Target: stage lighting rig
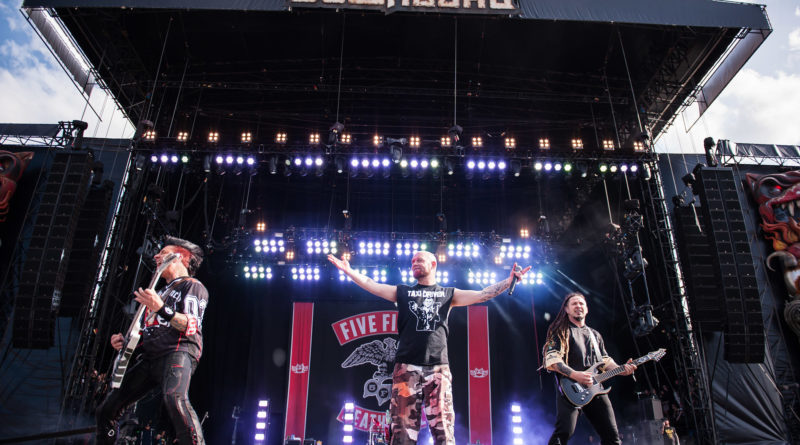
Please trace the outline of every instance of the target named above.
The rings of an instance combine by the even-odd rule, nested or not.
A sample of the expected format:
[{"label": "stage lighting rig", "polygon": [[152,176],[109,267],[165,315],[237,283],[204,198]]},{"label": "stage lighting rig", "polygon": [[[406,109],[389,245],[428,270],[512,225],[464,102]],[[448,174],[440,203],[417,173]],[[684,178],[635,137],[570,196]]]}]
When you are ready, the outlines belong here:
[{"label": "stage lighting rig", "polygon": [[341,142],[340,136],[344,130],[344,124],[339,122],[335,122],[329,129],[328,139],[327,144],[330,145],[334,145],[339,142]]},{"label": "stage lighting rig", "polygon": [[653,314],[652,306],[648,304],[644,305],[636,306],[632,309],[630,316],[633,322],[633,331],[635,336],[639,337],[644,336],[652,332],[659,323],[659,321]]}]

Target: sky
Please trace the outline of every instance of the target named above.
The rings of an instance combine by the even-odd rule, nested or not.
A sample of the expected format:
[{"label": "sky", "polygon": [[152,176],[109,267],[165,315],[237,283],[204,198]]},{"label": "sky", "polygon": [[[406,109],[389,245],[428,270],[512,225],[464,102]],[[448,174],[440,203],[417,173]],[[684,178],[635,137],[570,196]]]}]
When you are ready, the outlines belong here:
[{"label": "sky", "polygon": [[[688,132],[681,116],[677,117],[672,127],[657,140],[656,148],[659,152],[703,152],[703,139],[708,136],[740,143],[754,143],[800,145],[800,0],[769,0],[765,2],[773,28],[772,33],[698,122]],[[0,96],[3,105],[0,109],[0,122],[53,123],[64,120],[82,119],[90,124],[86,134],[95,137],[130,137],[134,129],[116,109],[114,101],[98,88],[89,100],[93,107],[88,108],[78,91],[19,11],[21,0],[0,0]]]}]

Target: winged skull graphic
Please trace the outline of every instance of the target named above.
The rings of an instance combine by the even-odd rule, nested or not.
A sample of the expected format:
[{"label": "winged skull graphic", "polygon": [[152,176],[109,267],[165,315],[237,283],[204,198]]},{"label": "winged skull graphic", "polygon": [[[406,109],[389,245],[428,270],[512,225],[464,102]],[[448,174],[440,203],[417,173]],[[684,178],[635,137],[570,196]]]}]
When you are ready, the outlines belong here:
[{"label": "winged skull graphic", "polygon": [[367,380],[364,385],[363,398],[375,396],[379,405],[382,405],[391,398],[391,380],[392,376],[387,367],[394,362],[397,349],[397,341],[392,338],[384,338],[383,341],[379,340],[374,340],[357,347],[342,364],[342,368],[348,368],[357,366],[368,363],[377,367],[371,379]]}]

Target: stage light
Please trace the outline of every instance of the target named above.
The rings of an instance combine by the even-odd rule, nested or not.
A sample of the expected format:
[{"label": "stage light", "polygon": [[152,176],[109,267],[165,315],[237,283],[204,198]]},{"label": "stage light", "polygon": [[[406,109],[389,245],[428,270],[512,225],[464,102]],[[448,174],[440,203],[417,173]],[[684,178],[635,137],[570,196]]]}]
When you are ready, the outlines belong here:
[{"label": "stage light", "polygon": [[521,411],[521,407],[520,405],[516,403],[511,405],[511,409],[512,413],[520,413]]},{"label": "stage light", "polygon": [[519,437],[515,437],[513,440],[513,445],[524,445],[524,443],[523,439]]},{"label": "stage light", "polygon": [[411,136],[409,139],[409,146],[417,148],[420,147],[420,137],[418,136]]},{"label": "stage light", "polygon": [[611,164],[609,167],[609,171],[612,173],[616,173],[618,170],[618,166],[615,164]]},{"label": "stage light", "polygon": [[376,135],[373,136],[373,145],[376,146],[376,147],[381,145],[382,144],[382,140],[381,136],[380,136],[376,134]]},{"label": "stage light", "polygon": [[450,137],[448,136],[442,136],[441,139],[441,147],[443,148],[448,147],[452,147],[452,141]]},{"label": "stage light", "polygon": [[262,433],[256,433],[254,437],[256,441],[264,441],[265,437],[266,436]]},{"label": "stage light", "polygon": [[380,161],[376,158],[372,160],[371,164],[373,168],[378,168],[380,165]]},{"label": "stage light", "polygon": [[319,143],[320,141],[320,137],[319,133],[311,133],[309,136],[309,144],[314,145],[320,144]]},{"label": "stage light", "polygon": [[528,245],[505,245],[505,244],[500,247],[500,252],[499,254],[501,258],[512,259],[529,259],[531,252],[531,247]]},{"label": "stage light", "polygon": [[583,149],[583,143],[582,139],[578,138],[573,138],[571,141],[572,148],[576,150]]},{"label": "stage light", "polygon": [[262,419],[267,417],[267,412],[265,411],[258,411],[257,414],[257,418]]},{"label": "stage light", "polygon": [[627,172],[629,168],[627,164],[621,164],[619,168],[622,173],[626,173]]},{"label": "stage light", "polygon": [[264,232],[266,229],[266,223],[264,222],[258,222],[256,225],[256,230],[260,232]]},{"label": "stage light", "polygon": [[522,167],[521,162],[517,160],[512,160],[510,164],[511,166],[511,171],[513,175],[513,176],[518,177],[520,176]]},{"label": "stage light", "polygon": [[608,170],[608,165],[604,163],[600,163],[598,168],[601,174],[602,173],[606,173]]},{"label": "stage light", "polygon": [[208,135],[208,142],[215,143],[219,141],[219,133],[215,131],[211,131]]},{"label": "stage light", "polygon": [[478,160],[477,167],[480,171],[481,170],[485,169],[486,165],[485,161],[481,160],[479,162]]},{"label": "stage light", "polygon": [[354,417],[352,412],[347,412],[346,414],[345,412],[344,419],[347,421],[352,421]]},{"label": "stage light", "polygon": [[476,165],[475,161],[471,160],[470,159],[467,163],[467,167],[469,170],[473,170],[476,166]]},{"label": "stage light", "polygon": [[178,132],[177,139],[177,140],[181,142],[185,142],[188,141],[188,136],[189,138],[188,132],[180,131],[182,132]]},{"label": "stage light", "polygon": [[146,130],[143,134],[143,139],[149,142],[153,142],[156,138],[156,134],[155,130],[149,129],[151,130]]},{"label": "stage light", "polygon": [[229,165],[232,165],[234,161],[234,157],[231,155],[227,155],[225,158],[225,163]]},{"label": "stage light", "polygon": [[294,160],[294,164],[297,168],[298,167],[302,166],[303,161],[302,158],[298,157],[297,156]]},{"label": "stage light", "polygon": [[520,237],[523,238],[528,238],[529,236],[529,231],[527,228],[524,228],[520,229]]},{"label": "stage light", "polygon": [[436,282],[442,284],[448,284],[449,282],[449,271],[437,270],[435,277]]},{"label": "stage light", "polygon": [[638,167],[637,164],[633,164],[630,166],[630,170],[632,173],[636,173],[638,171]]},{"label": "stage light", "polygon": [[505,170],[507,166],[505,161],[502,161],[502,160],[497,163],[497,168],[500,170]]},{"label": "stage light", "polygon": [[419,164],[417,160],[418,159],[412,158],[409,164],[412,169],[416,169],[417,168]]},{"label": "stage light", "polygon": [[563,169],[566,173],[570,173],[571,172],[573,167],[571,163],[565,163],[563,167]]},{"label": "stage light", "polygon": [[515,138],[511,137],[506,137],[505,140],[505,148],[508,149],[512,149],[516,148],[516,142]]},{"label": "stage light", "polygon": [[151,162],[156,163],[160,160],[159,159],[158,155],[154,154],[152,154],[150,158],[151,160]]},{"label": "stage light", "polygon": [[494,170],[496,166],[496,164],[495,162],[490,160],[487,164],[487,168],[490,170]]},{"label": "stage light", "polygon": [[416,280],[414,279],[412,271],[407,270],[402,268],[401,273],[401,281],[408,284],[412,283]]},{"label": "stage light", "polygon": [[472,139],[472,144],[473,148],[479,148],[483,146],[483,142],[482,137],[478,136],[473,136]]},{"label": "stage light", "polygon": [[386,283],[387,281],[386,269],[381,269],[380,270],[376,268],[377,269],[373,269],[372,276],[373,281],[381,283]]},{"label": "stage light", "polygon": [[295,254],[294,250],[286,250],[286,260],[289,261],[293,261],[295,257]]},{"label": "stage light", "polygon": [[552,170],[553,166],[553,165],[551,162],[547,161],[544,165],[544,170],[549,172],[550,171]]},{"label": "stage light", "polygon": [[256,429],[262,430],[266,428],[266,422],[257,422],[256,425]]},{"label": "stage light", "polygon": [[513,415],[515,416],[512,416],[512,423],[521,423],[522,421],[521,416],[517,415]]},{"label": "stage light", "polygon": [[408,161],[405,159],[404,159],[400,161],[400,167],[404,169],[406,169],[409,165]]},{"label": "stage light", "polygon": [[475,271],[470,270],[468,273],[468,284],[488,285],[497,282],[497,276],[496,272],[484,271]]},{"label": "stage light", "polygon": [[365,158],[364,157],[361,161],[361,166],[364,168],[368,168],[370,164],[369,159]]},{"label": "stage light", "polygon": [[352,140],[352,138],[351,134],[347,133],[346,134],[342,134],[340,138],[340,143],[343,144],[351,144]]},{"label": "stage light", "polygon": [[244,164],[245,160],[243,156],[237,156],[236,159],[236,163],[240,165]]},{"label": "stage light", "polygon": [[643,141],[639,140],[635,141],[634,140],[633,147],[635,152],[644,152],[645,150],[645,145]]},{"label": "stage light", "polygon": [[542,150],[548,150],[551,148],[549,139],[547,138],[540,138],[539,141],[539,149]]},{"label": "stage light", "polygon": [[536,161],[534,164],[534,170],[537,171],[541,171],[543,167],[543,163],[540,161]]},{"label": "stage light", "polygon": [[184,154],[180,157],[181,162],[185,164],[189,162],[190,159],[188,155]]},{"label": "stage light", "polygon": [[391,163],[391,161],[387,158],[383,158],[381,162],[381,166],[385,168],[389,167]]},{"label": "stage light", "polygon": [[352,443],[353,439],[351,435],[345,435],[343,438],[343,442],[346,443]]},{"label": "stage light", "polygon": [[605,139],[607,140],[603,140],[602,143],[603,150],[609,151],[613,151],[615,147],[614,144],[615,143],[611,140]]},{"label": "stage light", "polygon": [[241,135],[241,142],[245,144],[253,142],[252,141],[252,134],[249,132],[243,132]]},{"label": "stage light", "polygon": [[163,163],[165,164],[169,162],[169,156],[166,154],[162,154],[160,158],[161,163]]},{"label": "stage light", "polygon": [[423,158],[420,162],[420,167],[423,169],[427,169],[429,165],[429,164],[428,160],[424,159]]},{"label": "stage light", "polygon": [[523,431],[524,430],[520,427],[516,426],[512,428],[512,432],[517,435],[521,435]]},{"label": "stage light", "polygon": [[353,425],[344,425],[343,427],[343,431],[346,432],[352,432],[353,430]]},{"label": "stage light", "polygon": [[276,132],[275,142],[279,144],[286,144],[287,142],[287,133],[283,132],[278,132],[277,134]]}]

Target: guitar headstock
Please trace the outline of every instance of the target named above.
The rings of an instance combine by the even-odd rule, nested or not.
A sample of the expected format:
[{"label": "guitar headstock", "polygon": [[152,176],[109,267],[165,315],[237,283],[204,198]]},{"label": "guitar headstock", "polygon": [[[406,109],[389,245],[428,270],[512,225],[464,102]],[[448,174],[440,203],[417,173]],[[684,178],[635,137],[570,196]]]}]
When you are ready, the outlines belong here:
[{"label": "guitar headstock", "polygon": [[181,255],[178,253],[171,253],[162,259],[160,266],[156,269],[156,276],[160,276],[169,265],[173,262],[180,259]]},{"label": "guitar headstock", "polygon": [[666,355],[666,349],[664,348],[660,348],[659,350],[653,351],[649,353],[645,356],[649,360],[658,361]]}]

